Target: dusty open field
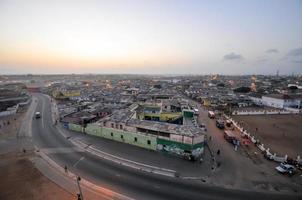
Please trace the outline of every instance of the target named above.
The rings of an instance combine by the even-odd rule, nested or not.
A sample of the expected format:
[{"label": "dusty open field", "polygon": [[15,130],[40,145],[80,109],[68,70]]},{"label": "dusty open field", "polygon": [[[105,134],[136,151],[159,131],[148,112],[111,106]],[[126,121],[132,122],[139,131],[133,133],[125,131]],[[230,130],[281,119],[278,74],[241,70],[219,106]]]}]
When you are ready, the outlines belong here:
[{"label": "dusty open field", "polygon": [[3,200],[51,200],[55,199],[70,200],[77,198],[68,193],[45,177],[35,168],[33,163],[29,159],[32,155],[26,152],[26,155],[21,155],[24,153],[16,153],[14,152],[3,155],[0,155],[0,175],[1,179],[0,184],[0,199]]},{"label": "dusty open field", "polygon": [[23,116],[24,118],[25,113],[17,113],[17,114],[9,116],[4,117],[0,117],[0,139],[3,139],[16,138],[17,134],[17,133],[22,122]]},{"label": "dusty open field", "polygon": [[302,156],[302,115],[257,115],[251,116],[233,116],[231,117],[241,124],[248,132],[253,134],[257,138],[267,147],[269,147],[272,151],[282,155],[289,154],[287,155],[294,158],[298,155]]},{"label": "dusty open field", "polygon": [[16,115],[0,118],[0,189],[0,200],[49,200],[58,199],[69,200],[76,199],[76,197],[67,192],[44,176],[35,167],[33,163],[30,159],[35,156],[33,152],[27,151],[23,153],[19,146],[20,142],[17,139],[17,133],[24,118],[25,113],[17,113]]}]

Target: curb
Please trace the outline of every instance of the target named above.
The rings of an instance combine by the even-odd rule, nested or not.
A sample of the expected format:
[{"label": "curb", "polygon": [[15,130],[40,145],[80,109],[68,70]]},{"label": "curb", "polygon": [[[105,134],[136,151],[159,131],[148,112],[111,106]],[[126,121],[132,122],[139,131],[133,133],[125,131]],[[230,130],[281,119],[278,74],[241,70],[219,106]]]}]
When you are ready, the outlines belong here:
[{"label": "curb", "polygon": [[95,148],[90,145],[86,144],[78,139],[71,139],[70,141],[76,146],[90,153],[99,157],[116,163],[125,166],[129,167],[146,172],[162,175],[170,177],[177,177],[177,172],[173,170],[162,168],[141,163],[130,160],[123,158],[107,153]]},{"label": "curb", "polygon": [[[81,177],[81,182],[87,189],[91,189],[97,193],[99,192],[97,191],[102,191],[102,193],[104,193],[116,198],[126,200],[135,200],[132,198],[119,193],[115,192],[111,190],[97,185]],[[59,165],[49,157],[43,152],[38,150],[38,149],[35,145],[36,153],[52,167],[59,171],[63,176],[66,176],[70,178],[75,181],[76,181],[78,176],[77,176],[73,173],[69,171],[65,173],[65,169]]]}]

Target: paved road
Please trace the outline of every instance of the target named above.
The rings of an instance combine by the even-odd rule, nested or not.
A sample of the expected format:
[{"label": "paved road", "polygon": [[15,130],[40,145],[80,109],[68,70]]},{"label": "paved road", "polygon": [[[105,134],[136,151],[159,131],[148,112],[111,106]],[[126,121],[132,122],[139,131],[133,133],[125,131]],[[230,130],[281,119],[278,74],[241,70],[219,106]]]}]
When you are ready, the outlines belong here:
[{"label": "paved road", "polygon": [[67,165],[70,170],[91,181],[102,186],[136,199],[192,199],[242,199],[300,199],[302,196],[294,196],[287,194],[269,193],[262,193],[247,191],[232,190],[218,187],[210,186],[200,181],[184,180],[177,178],[166,177],[142,172],[115,164],[109,161],[100,159],[88,153],[75,150],[74,146],[66,139],[62,135],[58,133],[56,127],[52,125],[50,100],[41,94],[36,94],[38,101],[36,111],[42,112],[42,119],[34,119],[32,125],[32,132],[33,142],[41,149],[47,150],[48,156],[62,166]]}]

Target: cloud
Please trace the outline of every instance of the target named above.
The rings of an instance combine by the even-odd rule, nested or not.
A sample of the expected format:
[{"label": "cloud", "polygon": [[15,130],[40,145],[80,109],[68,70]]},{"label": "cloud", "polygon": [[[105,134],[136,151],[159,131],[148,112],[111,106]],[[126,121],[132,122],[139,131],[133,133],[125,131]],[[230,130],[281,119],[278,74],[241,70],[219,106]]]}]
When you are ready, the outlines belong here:
[{"label": "cloud", "polygon": [[258,57],[256,60],[257,63],[264,63],[268,61],[268,58],[264,57]]},{"label": "cloud", "polygon": [[242,60],[243,58],[243,56],[239,54],[236,54],[234,52],[224,55],[223,60]]},{"label": "cloud", "polygon": [[287,56],[291,57],[295,57],[302,56],[302,47],[294,49],[293,49],[288,52],[287,55]]},{"label": "cloud", "polygon": [[280,51],[278,49],[274,48],[273,49],[269,49],[265,52],[268,53],[278,53]]},{"label": "cloud", "polygon": [[296,63],[302,63],[302,60],[294,60],[291,62]]}]

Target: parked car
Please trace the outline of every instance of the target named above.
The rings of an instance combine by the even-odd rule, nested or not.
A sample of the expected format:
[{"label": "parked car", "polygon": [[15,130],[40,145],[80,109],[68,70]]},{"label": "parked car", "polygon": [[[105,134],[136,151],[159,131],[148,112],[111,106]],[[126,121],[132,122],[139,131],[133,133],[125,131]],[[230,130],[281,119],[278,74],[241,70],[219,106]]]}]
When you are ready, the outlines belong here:
[{"label": "parked car", "polygon": [[224,127],[224,120],[220,119],[217,119],[216,122],[216,126],[221,129],[224,129],[225,125]]},{"label": "parked car", "polygon": [[280,165],[276,167],[276,169],[279,173],[284,174],[293,175],[295,172],[295,168],[294,166],[289,164],[281,163]]}]

